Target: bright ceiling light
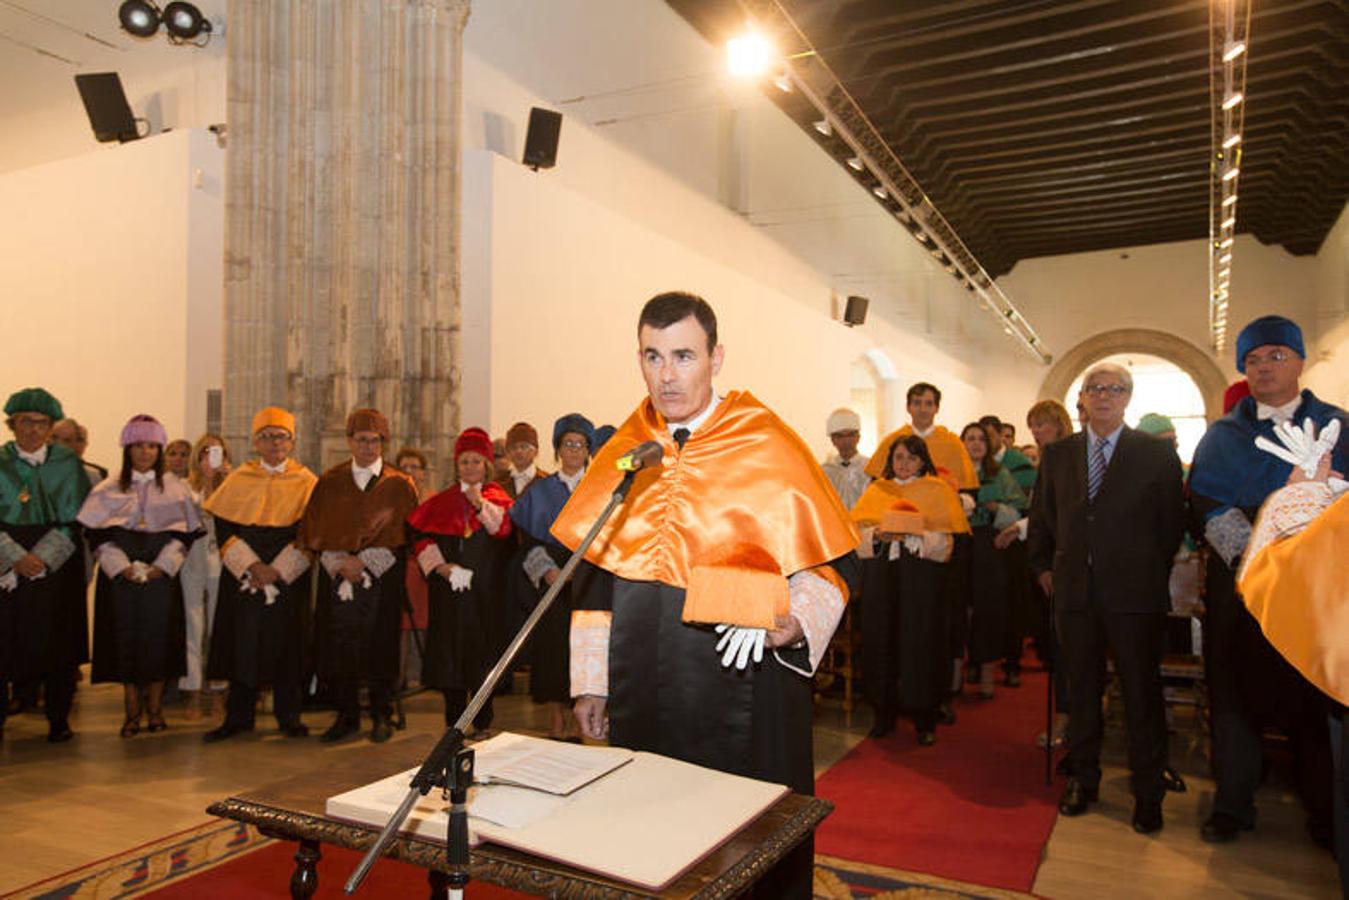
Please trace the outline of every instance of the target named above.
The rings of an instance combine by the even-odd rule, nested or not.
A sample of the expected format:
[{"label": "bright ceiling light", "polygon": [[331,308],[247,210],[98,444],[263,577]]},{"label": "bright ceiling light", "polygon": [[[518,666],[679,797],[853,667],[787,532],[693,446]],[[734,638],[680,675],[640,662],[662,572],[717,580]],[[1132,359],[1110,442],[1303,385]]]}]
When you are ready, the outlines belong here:
[{"label": "bright ceiling light", "polygon": [[863,161],[858,157],[854,156],[847,159],[847,165],[854,170],[859,172],[863,171],[865,167]]},{"label": "bright ceiling light", "polygon": [[1227,253],[1218,257],[1218,263],[1221,265],[1226,265],[1231,262],[1232,258],[1232,253]]},{"label": "bright ceiling light", "polygon": [[813,122],[813,127],[820,135],[829,136],[832,134],[832,127],[826,118]]},{"label": "bright ceiling light", "polygon": [[1223,149],[1230,149],[1242,141],[1241,134],[1232,134],[1225,139],[1222,144]]},{"label": "bright ceiling light", "polygon": [[192,3],[176,0],[165,6],[163,13],[163,22],[171,40],[186,41],[193,39],[204,33],[209,34],[212,30],[211,24],[203,15],[200,9]]},{"label": "bright ceiling light", "polygon": [[1235,216],[1231,216],[1221,222],[1221,227],[1226,228],[1230,228],[1234,226],[1236,221]]},{"label": "bright ceiling light", "polygon": [[153,36],[158,30],[160,23],[160,11],[154,4],[145,0],[126,0],[120,6],[118,12],[119,21],[124,30],[137,37],[146,38]]},{"label": "bright ceiling light", "polygon": [[1239,174],[1239,168],[1233,167],[1225,171],[1222,176],[1222,181],[1229,181],[1236,178]]},{"label": "bright ceiling light", "polygon": [[1233,43],[1229,43],[1226,48],[1222,58],[1224,62],[1231,62],[1245,52],[1246,48],[1245,42],[1238,41]]},{"label": "bright ceiling light", "polygon": [[1218,245],[1220,249],[1225,249],[1232,246],[1235,240],[1231,237],[1228,237],[1220,241]]},{"label": "bright ceiling light", "polygon": [[774,62],[777,55],[770,41],[758,31],[749,31],[744,34],[730,39],[727,43],[727,63],[730,73],[737,77],[752,78],[764,74]]},{"label": "bright ceiling light", "polygon": [[790,75],[785,71],[777,76],[772,83],[781,91],[789,94],[792,90],[792,84]]},{"label": "bright ceiling light", "polygon": [[1237,194],[1232,194],[1222,199],[1221,206],[1225,207],[1233,205],[1237,202]]},{"label": "bright ceiling light", "polygon": [[872,189],[872,193],[879,199],[883,200],[887,198],[888,194],[883,186],[878,186]]},{"label": "bright ceiling light", "polygon": [[1244,98],[1242,92],[1235,92],[1226,96],[1222,104],[1222,110],[1229,110],[1240,104]]}]

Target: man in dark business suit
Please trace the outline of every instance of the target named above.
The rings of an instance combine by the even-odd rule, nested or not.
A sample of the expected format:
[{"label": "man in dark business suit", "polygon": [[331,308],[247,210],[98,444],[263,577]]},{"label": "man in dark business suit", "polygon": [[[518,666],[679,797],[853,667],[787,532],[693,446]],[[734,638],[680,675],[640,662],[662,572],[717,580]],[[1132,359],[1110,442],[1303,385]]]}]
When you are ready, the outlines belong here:
[{"label": "man in dark business suit", "polygon": [[1132,822],[1135,831],[1152,834],[1162,828],[1163,771],[1167,762],[1167,738],[1160,666],[1169,601],[1169,571],[1183,534],[1182,472],[1173,446],[1125,426],[1122,419],[1133,389],[1128,370],[1105,362],[1088,371],[1081,394],[1087,413],[1087,428],[1044,448],[1029,526],[1028,543],[1031,564],[1045,592],[1054,598],[1058,631],[1069,680],[1069,764],[1073,773],[1061,798],[1059,811],[1067,816],[1081,815],[1098,796],[1103,725],[1101,708],[1107,647],[1112,650],[1123,691],[1135,806]]}]

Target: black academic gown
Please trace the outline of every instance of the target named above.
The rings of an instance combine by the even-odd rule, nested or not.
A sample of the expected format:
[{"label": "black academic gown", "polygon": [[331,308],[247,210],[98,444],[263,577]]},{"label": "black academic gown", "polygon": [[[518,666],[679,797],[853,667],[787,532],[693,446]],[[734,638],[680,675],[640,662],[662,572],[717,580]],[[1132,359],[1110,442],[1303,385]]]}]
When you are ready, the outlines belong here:
[{"label": "black academic gown", "polygon": [[[116,682],[141,685],[183,675],[186,671],[186,638],[181,584],[178,575],[159,577],[142,585],[120,577],[113,579],[100,571],[96,588],[92,683]],[[111,540],[132,562],[153,563],[159,552],[174,539],[189,547],[194,535],[171,531],[145,532],[116,527],[89,531],[91,544],[97,547]]]},{"label": "black academic gown", "polygon": [[446,579],[434,573],[428,576],[428,632],[422,680],[428,686],[444,691],[476,691],[496,658],[491,640],[495,609],[500,591],[497,562],[502,542],[480,527],[469,537],[438,534],[415,534],[415,539],[433,539],[445,561],[474,571],[471,588],[455,593]]},{"label": "black academic gown", "polygon": [[915,557],[902,548],[900,559],[888,560],[889,542],[879,543],[876,558],[863,561],[863,591],[869,602],[863,607],[862,630],[863,694],[876,711],[878,720],[891,720],[902,711],[913,715],[918,726],[925,729],[933,726],[936,710],[948,692],[952,666],[947,652],[951,609],[943,564]]},{"label": "black academic gown", "polygon": [[[58,569],[38,579],[19,578],[16,588],[9,592],[0,591],[0,678],[21,684],[68,672],[89,659],[83,556],[78,550]],[[6,534],[26,550],[31,550],[54,525],[48,523],[19,525],[0,522],[0,533]],[[79,527],[72,524],[73,541],[79,542]]]}]

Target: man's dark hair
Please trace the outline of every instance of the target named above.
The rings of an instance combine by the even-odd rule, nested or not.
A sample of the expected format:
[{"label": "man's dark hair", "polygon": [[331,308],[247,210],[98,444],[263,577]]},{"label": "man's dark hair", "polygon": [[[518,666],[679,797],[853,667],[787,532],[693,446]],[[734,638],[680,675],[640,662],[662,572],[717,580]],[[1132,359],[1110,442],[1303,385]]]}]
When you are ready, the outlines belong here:
[{"label": "man's dark hair", "polygon": [[639,334],[642,327],[649,326],[660,331],[690,316],[694,317],[707,336],[707,349],[710,354],[718,344],[717,323],[715,313],[707,302],[699,296],[685,292],[676,291],[658,294],[645,303],[639,318],[638,327]]},{"label": "man's dark hair", "polygon": [[941,392],[935,385],[925,382],[917,382],[908,389],[906,396],[906,404],[913,401],[916,397],[924,393],[929,392],[933,394],[935,403],[939,408],[941,401]]},{"label": "man's dark hair", "polygon": [[995,428],[1000,430],[1003,423],[996,415],[989,414],[981,417],[978,421],[980,425]]}]

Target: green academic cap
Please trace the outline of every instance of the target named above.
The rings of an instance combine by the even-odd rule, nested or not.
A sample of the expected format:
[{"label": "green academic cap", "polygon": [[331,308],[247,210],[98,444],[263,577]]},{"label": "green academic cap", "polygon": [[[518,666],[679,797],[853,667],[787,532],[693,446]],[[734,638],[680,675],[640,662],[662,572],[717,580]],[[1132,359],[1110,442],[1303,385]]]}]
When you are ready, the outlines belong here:
[{"label": "green academic cap", "polygon": [[22,412],[30,412],[42,414],[56,421],[64,418],[63,412],[60,402],[50,393],[41,387],[29,387],[16,392],[9,397],[4,407],[4,411],[7,416],[12,416]]}]

